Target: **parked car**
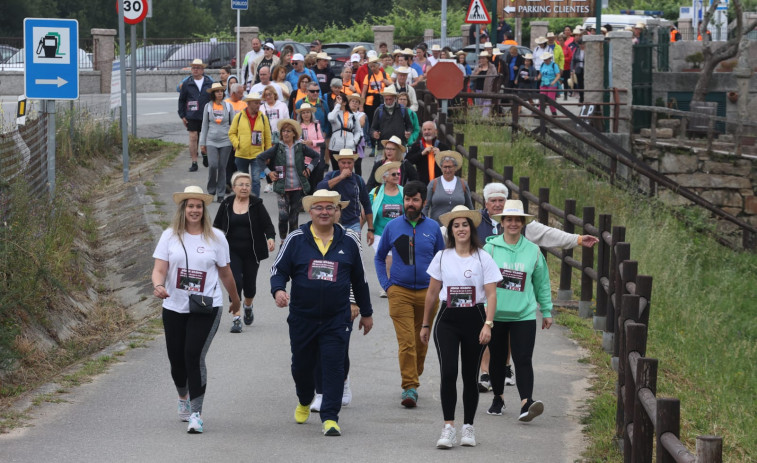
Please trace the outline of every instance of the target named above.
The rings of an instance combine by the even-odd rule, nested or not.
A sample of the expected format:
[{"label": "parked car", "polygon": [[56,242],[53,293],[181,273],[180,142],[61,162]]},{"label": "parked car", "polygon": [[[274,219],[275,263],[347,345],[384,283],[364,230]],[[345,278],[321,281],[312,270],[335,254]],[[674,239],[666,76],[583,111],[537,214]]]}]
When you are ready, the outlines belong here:
[{"label": "parked car", "polygon": [[[0,65],[0,71],[4,71],[23,72],[25,68],[24,61],[24,49],[21,48],[5,62]],[[78,58],[79,70],[87,70],[89,71],[93,70],[93,66],[91,58],[89,57],[89,53],[82,49],[78,49]]]},{"label": "parked car", "polygon": [[282,41],[274,41],[274,46],[276,47],[276,51],[279,52],[283,49],[284,46],[289,45],[293,47],[295,55],[298,53],[304,56],[308,54],[310,50],[309,47],[302,43],[289,40]]},{"label": "parked car", "polygon": [[4,63],[5,62],[16,53],[18,52],[18,49],[14,47],[7,45],[0,45],[0,63]]},{"label": "parked car", "polygon": [[[466,63],[474,69],[477,64],[478,58],[475,52],[475,44],[473,45],[469,45],[463,48],[463,51],[466,52]],[[528,53],[532,53],[531,49],[522,45],[518,45],[518,53],[522,56]],[[495,44],[503,54],[509,54],[510,45],[499,44]],[[479,52],[484,51],[483,47],[479,47]]]},{"label": "parked car", "polygon": [[183,45],[157,67],[161,69],[176,69],[189,68],[193,59],[201,59],[206,64],[208,68],[220,68],[224,65],[235,65],[235,42],[201,42]]},{"label": "parked car", "polygon": [[374,44],[370,42],[342,42],[340,43],[330,43],[322,45],[322,51],[327,53],[331,58],[330,65],[333,72],[337,75],[339,75],[344,65],[350,58],[352,54],[352,50],[357,46],[362,45],[368,50],[374,50]]},{"label": "parked car", "polygon": [[462,46],[463,41],[462,37],[456,36],[458,37],[447,37],[444,43],[441,38],[429,40],[430,41],[425,42],[430,50],[433,45],[440,45],[441,49],[448,45],[453,51],[459,50]]},{"label": "parked car", "polygon": [[[181,48],[181,44],[160,44],[156,45],[153,45],[138,47],[136,51],[136,65],[137,69],[155,69],[162,63],[171,57],[175,52]],[[131,54],[127,54],[125,57],[125,69],[131,69]]]}]

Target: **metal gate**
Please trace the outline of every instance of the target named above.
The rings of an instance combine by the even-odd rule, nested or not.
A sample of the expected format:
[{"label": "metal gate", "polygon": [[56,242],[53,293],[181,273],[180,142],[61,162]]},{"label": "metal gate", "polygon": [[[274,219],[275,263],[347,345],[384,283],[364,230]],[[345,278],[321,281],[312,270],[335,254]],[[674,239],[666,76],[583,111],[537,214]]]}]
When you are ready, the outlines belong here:
[{"label": "metal gate", "polygon": [[660,27],[658,30],[657,64],[657,71],[662,72],[670,72],[669,63],[669,53],[671,29],[670,27]]},{"label": "metal gate", "polygon": [[[643,41],[633,46],[632,99],[634,105],[652,106],[652,89],[653,51],[656,45],[647,41]],[[651,113],[644,111],[633,111],[632,118],[634,132],[638,132],[642,128],[646,128],[650,126],[651,120]]]}]

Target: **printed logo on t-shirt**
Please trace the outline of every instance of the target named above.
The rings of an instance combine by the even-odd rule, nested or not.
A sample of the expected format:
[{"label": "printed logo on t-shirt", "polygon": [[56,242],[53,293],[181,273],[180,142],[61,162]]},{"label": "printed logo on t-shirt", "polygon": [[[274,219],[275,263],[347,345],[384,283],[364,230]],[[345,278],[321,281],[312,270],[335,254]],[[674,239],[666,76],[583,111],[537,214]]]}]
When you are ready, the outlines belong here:
[{"label": "printed logo on t-shirt", "polygon": [[187,270],[182,268],[178,268],[176,278],[176,288],[188,291],[198,292],[200,293],[204,292],[204,287],[207,274],[206,272],[190,269],[187,273]]},{"label": "printed logo on t-shirt", "polygon": [[262,145],[262,132],[260,131],[253,131],[251,135],[251,144],[254,146],[258,146]]},{"label": "printed logo on t-shirt", "polygon": [[498,283],[496,287],[514,291],[524,292],[527,273],[522,271],[500,268],[500,270],[503,280]]},{"label": "printed logo on t-shirt", "polygon": [[447,307],[472,307],[475,305],[476,297],[476,288],[473,286],[447,286]]},{"label": "printed logo on t-shirt", "polygon": [[338,262],[326,260],[312,259],[309,265],[308,276],[309,280],[323,280],[332,282],[336,282],[338,267]]},{"label": "printed logo on t-shirt", "polygon": [[327,76],[324,74],[317,74],[317,78],[320,83],[325,83],[326,81]]},{"label": "printed logo on t-shirt", "polygon": [[382,210],[382,217],[392,219],[400,216],[402,213],[401,209],[402,205],[398,204],[384,204]]},{"label": "printed logo on t-shirt", "polygon": [[187,111],[197,111],[199,106],[198,101],[190,100],[191,101],[187,101]]},{"label": "printed logo on t-shirt", "polygon": [[276,166],[276,170],[277,174],[279,180],[283,180],[285,175],[285,173],[284,166]]}]

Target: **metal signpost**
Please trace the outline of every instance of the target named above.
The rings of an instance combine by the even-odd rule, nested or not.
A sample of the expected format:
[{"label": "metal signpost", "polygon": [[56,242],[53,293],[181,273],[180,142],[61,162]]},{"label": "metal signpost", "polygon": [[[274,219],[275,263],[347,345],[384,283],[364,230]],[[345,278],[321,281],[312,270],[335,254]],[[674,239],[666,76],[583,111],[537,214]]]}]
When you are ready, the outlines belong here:
[{"label": "metal signpost", "polygon": [[74,100],[79,98],[79,70],[78,21],[67,19],[24,18],[24,75],[25,97],[32,99],[46,100],[45,109],[48,115],[47,131],[48,143],[48,179],[50,196],[54,196],[55,186],[55,122],[55,100]]},{"label": "metal signpost", "polygon": [[248,0],[231,0],[231,9],[236,10],[237,16],[237,25],[236,30],[237,34],[236,43],[236,60],[237,76],[239,80],[241,73],[241,63],[242,59],[240,55],[240,16],[241,10],[247,10],[249,6]]}]

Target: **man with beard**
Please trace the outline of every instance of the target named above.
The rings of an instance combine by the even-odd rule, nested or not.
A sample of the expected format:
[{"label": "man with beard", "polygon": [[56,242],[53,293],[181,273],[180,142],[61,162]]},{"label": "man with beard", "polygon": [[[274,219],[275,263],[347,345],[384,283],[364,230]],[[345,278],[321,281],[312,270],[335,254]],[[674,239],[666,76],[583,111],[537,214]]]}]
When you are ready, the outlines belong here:
[{"label": "man with beard", "polygon": [[437,127],[434,121],[427,121],[423,123],[421,130],[421,137],[415,143],[411,145],[406,156],[407,160],[415,165],[418,175],[419,180],[427,184],[434,179],[442,175],[441,170],[436,162],[435,157],[440,151],[450,150],[450,146],[437,138]]},{"label": "man with beard", "polygon": [[[444,249],[444,241],[438,224],[421,213],[426,197],[426,185],[419,181],[411,181],[404,186],[403,197],[404,215],[392,220],[386,225],[374,259],[378,278],[382,288],[388,294],[389,312],[394,325],[399,347],[398,354],[402,380],[402,389],[401,404],[409,409],[415,407],[418,400],[419,377],[423,372],[427,346],[420,339],[420,330],[429,325],[423,325],[425,299],[429,284],[429,276],[426,271],[430,263],[438,251]],[[387,276],[386,257],[390,250],[393,256],[390,271],[391,277]],[[437,297],[430,319],[434,318],[438,305]]]}]

